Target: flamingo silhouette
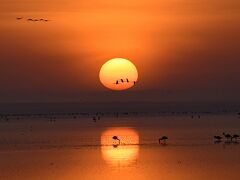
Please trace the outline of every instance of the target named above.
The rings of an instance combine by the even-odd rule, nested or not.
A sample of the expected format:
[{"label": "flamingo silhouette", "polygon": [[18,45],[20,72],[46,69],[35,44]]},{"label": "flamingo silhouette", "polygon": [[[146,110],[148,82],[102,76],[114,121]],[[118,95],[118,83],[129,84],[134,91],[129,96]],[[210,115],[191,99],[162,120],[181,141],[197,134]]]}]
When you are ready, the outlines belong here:
[{"label": "flamingo silhouette", "polygon": [[237,140],[239,137],[239,135],[238,134],[234,134],[231,139],[231,140],[234,139],[235,139],[236,142]]},{"label": "flamingo silhouette", "polygon": [[232,141],[232,136],[230,134],[226,134],[223,132],[224,137],[228,140],[231,139]]},{"label": "flamingo silhouette", "polygon": [[215,141],[213,142],[216,143],[220,143],[222,141],[222,137],[220,136],[214,136]]},{"label": "flamingo silhouette", "polygon": [[159,143],[160,145],[161,141],[165,141],[163,142],[166,143],[166,140],[169,138],[166,136],[161,136],[163,137],[159,138]]},{"label": "flamingo silhouette", "polygon": [[222,137],[220,136],[214,136],[214,140],[215,139],[219,141],[223,140],[222,139]]},{"label": "flamingo silhouette", "polygon": [[118,144],[120,145],[120,138],[119,140],[118,136],[113,136],[112,139],[114,140],[118,140]]}]

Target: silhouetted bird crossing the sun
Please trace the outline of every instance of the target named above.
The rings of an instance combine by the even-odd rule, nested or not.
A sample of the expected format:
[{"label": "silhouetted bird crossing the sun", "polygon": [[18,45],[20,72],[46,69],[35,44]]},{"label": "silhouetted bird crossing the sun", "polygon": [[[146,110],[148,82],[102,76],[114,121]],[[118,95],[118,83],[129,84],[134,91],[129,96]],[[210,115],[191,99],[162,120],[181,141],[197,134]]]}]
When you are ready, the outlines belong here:
[{"label": "silhouetted bird crossing the sun", "polygon": [[[124,79],[120,78],[122,79],[115,80],[117,81],[113,84],[119,85],[118,84],[122,83],[120,84],[127,83],[131,83],[131,80],[130,82],[128,78]],[[136,82],[136,81],[132,81],[132,82],[135,86]]]}]

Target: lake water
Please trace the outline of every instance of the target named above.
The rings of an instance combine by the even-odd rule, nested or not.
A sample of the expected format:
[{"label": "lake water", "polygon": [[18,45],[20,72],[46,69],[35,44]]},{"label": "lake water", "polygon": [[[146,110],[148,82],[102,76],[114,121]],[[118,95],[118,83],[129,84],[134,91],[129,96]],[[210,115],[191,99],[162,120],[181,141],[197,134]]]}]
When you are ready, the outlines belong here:
[{"label": "lake water", "polygon": [[[86,180],[109,179],[136,179],[140,180],[151,179],[156,179],[175,180],[179,179],[190,180],[214,179],[223,180],[227,179],[236,180],[240,179],[240,146],[237,141],[228,141],[224,140],[218,143],[214,142],[213,135],[220,135],[224,132],[234,134],[240,134],[240,118],[235,114],[231,115],[201,115],[199,119],[198,114],[193,117],[180,115],[175,116],[133,116],[111,117],[102,117],[94,122],[91,117],[75,118],[58,117],[54,120],[50,120],[45,118],[23,118],[21,119],[11,118],[7,121],[3,120],[0,121],[0,179],[7,180],[76,180],[82,179]],[[169,136],[167,142],[159,144],[158,139],[164,135]],[[121,143],[111,138],[116,135]]]}]

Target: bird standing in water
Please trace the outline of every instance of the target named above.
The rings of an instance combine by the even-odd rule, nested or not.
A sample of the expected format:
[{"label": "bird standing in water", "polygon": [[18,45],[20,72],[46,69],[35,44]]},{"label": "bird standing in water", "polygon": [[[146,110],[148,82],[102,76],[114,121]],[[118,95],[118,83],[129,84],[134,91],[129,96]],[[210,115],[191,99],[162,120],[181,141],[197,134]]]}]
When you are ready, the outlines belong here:
[{"label": "bird standing in water", "polygon": [[232,141],[232,136],[229,134],[227,134],[223,133],[224,137],[228,140],[230,140],[231,139]]},{"label": "bird standing in water", "polygon": [[114,140],[118,140],[118,144],[120,145],[120,138],[119,140],[118,136],[113,136],[112,139]]},{"label": "bird standing in water", "polygon": [[239,135],[235,134],[234,134],[231,139],[231,140],[235,139],[236,142],[239,137]]},{"label": "bird standing in water", "polygon": [[169,138],[166,136],[161,136],[163,137],[159,138],[159,144],[160,144],[162,140],[165,144],[167,142],[165,141]]}]

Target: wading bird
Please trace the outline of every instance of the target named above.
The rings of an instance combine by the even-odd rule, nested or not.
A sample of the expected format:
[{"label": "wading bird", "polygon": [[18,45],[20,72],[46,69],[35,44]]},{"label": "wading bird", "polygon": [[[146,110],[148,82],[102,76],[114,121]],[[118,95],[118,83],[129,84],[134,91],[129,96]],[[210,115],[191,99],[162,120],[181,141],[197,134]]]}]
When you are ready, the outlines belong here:
[{"label": "wading bird", "polygon": [[229,134],[227,134],[223,133],[224,137],[228,140],[232,139],[232,136]]},{"label": "wading bird", "polygon": [[165,144],[167,142],[165,141],[169,138],[166,136],[161,136],[163,137],[159,138],[159,144],[160,144],[162,140]]},{"label": "wading bird", "polygon": [[118,140],[118,144],[120,145],[120,138],[119,140],[118,136],[113,136],[112,139],[114,140]]},{"label": "wading bird", "polygon": [[217,141],[221,141],[222,139],[222,137],[220,136],[214,136],[214,139]]},{"label": "wading bird", "polygon": [[231,139],[231,140],[234,139],[235,139],[236,142],[237,140],[239,137],[239,136],[240,135],[234,134]]}]

